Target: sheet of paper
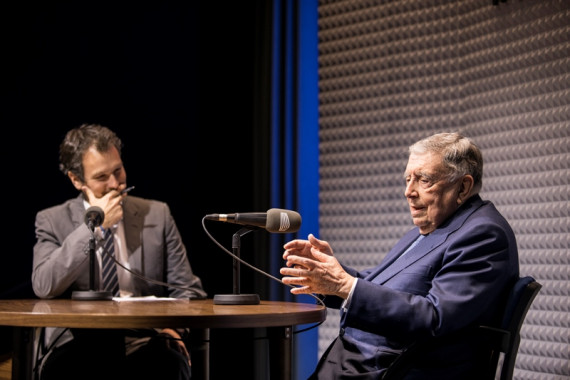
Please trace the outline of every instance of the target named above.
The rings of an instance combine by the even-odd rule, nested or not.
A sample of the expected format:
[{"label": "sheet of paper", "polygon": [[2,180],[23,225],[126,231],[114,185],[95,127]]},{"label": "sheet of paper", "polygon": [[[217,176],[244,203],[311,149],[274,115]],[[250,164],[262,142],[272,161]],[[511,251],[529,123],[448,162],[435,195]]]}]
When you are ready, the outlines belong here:
[{"label": "sheet of paper", "polygon": [[174,301],[179,300],[181,299],[165,297],[147,296],[143,296],[145,297],[113,297],[113,301],[122,302],[127,302],[146,301]]}]

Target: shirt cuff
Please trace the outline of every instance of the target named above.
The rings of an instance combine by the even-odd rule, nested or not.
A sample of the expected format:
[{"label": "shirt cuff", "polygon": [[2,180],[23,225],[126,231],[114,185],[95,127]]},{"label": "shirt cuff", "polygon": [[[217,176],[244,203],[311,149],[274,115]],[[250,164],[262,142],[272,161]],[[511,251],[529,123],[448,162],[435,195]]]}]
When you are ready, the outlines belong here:
[{"label": "shirt cuff", "polygon": [[346,312],[350,304],[355,287],[358,280],[358,278],[355,278],[348,296],[343,302],[341,306],[341,310],[344,312]]}]

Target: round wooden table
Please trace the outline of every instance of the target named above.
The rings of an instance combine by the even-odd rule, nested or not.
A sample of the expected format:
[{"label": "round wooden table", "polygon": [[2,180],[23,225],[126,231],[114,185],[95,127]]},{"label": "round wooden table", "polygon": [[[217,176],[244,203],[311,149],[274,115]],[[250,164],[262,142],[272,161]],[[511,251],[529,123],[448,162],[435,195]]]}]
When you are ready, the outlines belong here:
[{"label": "round wooden table", "polygon": [[193,366],[193,378],[209,379],[209,329],[222,328],[267,328],[270,347],[270,371],[272,379],[291,379],[291,345],[292,326],[297,325],[323,322],[326,317],[326,308],[319,305],[292,302],[270,301],[262,301],[256,305],[226,305],[214,304],[212,299],[200,300],[146,299],[137,299],[121,301],[105,300],[82,300],[60,299],[49,300],[31,299],[16,299],[12,300],[0,300],[0,325],[16,327],[14,337],[13,380],[24,379],[31,379],[33,334],[36,327],[58,327],[107,329],[120,328],[187,327],[191,329],[193,336],[201,337],[204,349],[199,352],[193,352],[193,363],[203,366],[202,370]]}]

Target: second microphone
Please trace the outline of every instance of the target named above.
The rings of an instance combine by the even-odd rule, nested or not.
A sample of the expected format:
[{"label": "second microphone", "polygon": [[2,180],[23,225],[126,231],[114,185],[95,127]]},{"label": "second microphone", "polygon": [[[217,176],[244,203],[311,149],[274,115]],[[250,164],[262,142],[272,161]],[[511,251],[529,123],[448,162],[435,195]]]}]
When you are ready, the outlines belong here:
[{"label": "second microphone", "polygon": [[226,214],[210,214],[205,216],[205,219],[249,226],[260,227],[265,229],[269,232],[276,233],[291,233],[296,232],[300,229],[301,223],[301,218],[300,214],[294,211],[283,209],[272,208],[265,212],[240,213]]}]

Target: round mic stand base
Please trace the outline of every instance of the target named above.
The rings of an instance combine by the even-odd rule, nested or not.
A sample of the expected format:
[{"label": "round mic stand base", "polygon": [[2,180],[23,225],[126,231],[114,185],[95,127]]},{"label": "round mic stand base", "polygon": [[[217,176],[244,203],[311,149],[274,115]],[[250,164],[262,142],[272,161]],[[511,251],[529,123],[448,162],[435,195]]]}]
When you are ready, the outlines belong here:
[{"label": "round mic stand base", "polygon": [[213,299],[213,304],[224,305],[256,305],[260,303],[259,295],[255,294],[226,294],[224,295],[215,295]]},{"label": "round mic stand base", "polygon": [[252,231],[252,227],[244,227],[233,235],[232,244],[234,253],[233,268],[233,294],[214,295],[213,303],[219,305],[256,305],[260,303],[260,297],[256,294],[240,294],[240,263],[239,258],[240,256],[241,236],[246,234]]},{"label": "round mic stand base", "polygon": [[109,291],[99,291],[90,290],[86,291],[74,291],[72,292],[72,296],[71,298],[75,300],[112,300],[112,293]]}]

